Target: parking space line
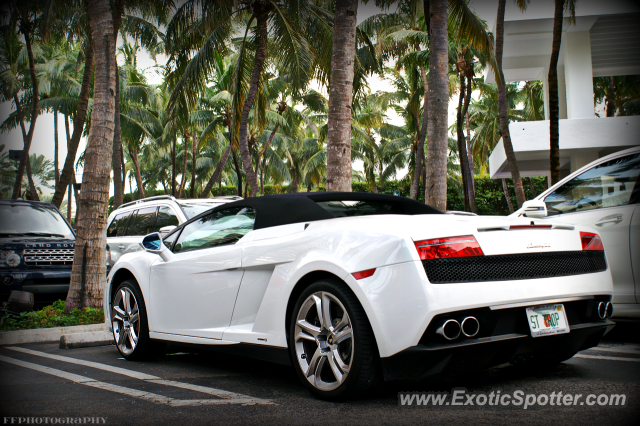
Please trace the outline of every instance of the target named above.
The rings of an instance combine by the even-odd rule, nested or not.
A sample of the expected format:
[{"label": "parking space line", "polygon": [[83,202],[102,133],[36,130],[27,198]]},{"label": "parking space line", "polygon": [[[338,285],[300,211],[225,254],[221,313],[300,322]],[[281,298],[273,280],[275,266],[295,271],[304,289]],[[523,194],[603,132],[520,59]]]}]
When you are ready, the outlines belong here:
[{"label": "parking space line", "polygon": [[598,346],[587,349],[593,351],[599,351],[619,353],[624,353],[635,354],[640,355],[640,345],[623,345],[625,346],[603,347]]},{"label": "parking space line", "polygon": [[6,347],[5,349],[11,350],[27,354],[55,360],[69,363],[81,365],[114,373],[142,380],[157,380],[162,379],[159,377],[122,368],[85,360],[46,353],[20,347]]},{"label": "parking space line", "polygon": [[578,354],[573,357],[574,358],[594,359],[603,360],[621,361],[632,362],[640,362],[640,358],[631,358],[621,357],[599,356]]},{"label": "parking space line", "polygon": [[275,403],[268,400],[248,396],[224,390],[163,379],[159,377],[121,368],[89,361],[41,352],[19,347],[6,347],[8,349],[23,353],[64,362],[81,365],[114,373],[153,383],[199,392],[221,398],[217,400],[179,400],[123,387],[99,381],[86,377],[8,357],[0,356],[0,360],[60,377],[89,386],[126,394],[159,403],[175,406],[230,404],[253,405],[270,405]]}]

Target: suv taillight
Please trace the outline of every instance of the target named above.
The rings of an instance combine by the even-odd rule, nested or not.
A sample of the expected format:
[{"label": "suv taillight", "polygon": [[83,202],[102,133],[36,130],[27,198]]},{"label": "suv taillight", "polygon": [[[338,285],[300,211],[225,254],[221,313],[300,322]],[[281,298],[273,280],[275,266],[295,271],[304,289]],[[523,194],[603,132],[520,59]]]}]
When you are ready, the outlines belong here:
[{"label": "suv taillight", "polygon": [[582,250],[600,251],[604,251],[604,247],[601,239],[599,235],[595,233],[580,232],[580,236],[582,245]]},{"label": "suv taillight", "polygon": [[473,235],[467,235],[466,236],[450,237],[419,241],[414,242],[421,260],[467,257],[484,256],[484,253]]}]

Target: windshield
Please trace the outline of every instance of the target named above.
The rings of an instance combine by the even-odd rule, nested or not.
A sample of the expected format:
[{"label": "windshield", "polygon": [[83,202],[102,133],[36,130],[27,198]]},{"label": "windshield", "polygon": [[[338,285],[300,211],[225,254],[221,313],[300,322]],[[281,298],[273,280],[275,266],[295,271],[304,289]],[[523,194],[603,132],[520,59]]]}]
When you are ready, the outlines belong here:
[{"label": "windshield", "polygon": [[55,237],[74,239],[73,234],[71,230],[64,219],[56,209],[41,205],[3,204],[0,207],[0,236],[32,236]]},{"label": "windshield", "polygon": [[181,206],[187,216],[188,220],[204,212],[219,206],[221,203],[212,203],[206,202],[208,203],[197,203],[181,204]]}]

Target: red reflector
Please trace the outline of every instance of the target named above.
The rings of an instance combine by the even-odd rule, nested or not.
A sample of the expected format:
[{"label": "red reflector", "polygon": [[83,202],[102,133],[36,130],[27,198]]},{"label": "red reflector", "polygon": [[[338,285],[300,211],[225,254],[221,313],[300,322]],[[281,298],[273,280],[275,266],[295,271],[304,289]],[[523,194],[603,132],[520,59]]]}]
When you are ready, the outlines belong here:
[{"label": "red reflector", "polygon": [[466,236],[450,237],[420,241],[414,242],[421,260],[422,260],[464,257],[485,256],[475,237],[471,235]]},{"label": "red reflector", "polygon": [[352,274],[356,280],[358,280],[372,276],[375,273],[376,269],[377,268],[373,268],[373,269],[366,270],[352,273]]},{"label": "red reflector", "polygon": [[598,234],[592,233],[580,232],[580,236],[582,245],[582,250],[604,251],[604,247],[601,239]]}]

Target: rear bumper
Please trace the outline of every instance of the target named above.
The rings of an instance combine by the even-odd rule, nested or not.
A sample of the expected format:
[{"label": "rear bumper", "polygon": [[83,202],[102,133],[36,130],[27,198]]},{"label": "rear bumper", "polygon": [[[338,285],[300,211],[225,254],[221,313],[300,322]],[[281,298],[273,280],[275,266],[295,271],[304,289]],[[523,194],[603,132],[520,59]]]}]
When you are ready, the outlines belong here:
[{"label": "rear bumper", "polygon": [[601,338],[615,326],[614,322],[607,320],[590,323],[585,323],[571,326],[570,333],[565,334],[533,338],[528,334],[514,333],[443,343],[427,343],[408,348],[390,357],[382,358],[382,366],[385,380],[419,379],[442,373],[460,373],[479,370],[513,361],[534,357],[538,359],[552,358],[559,359],[568,358],[577,352],[598,345]]}]

